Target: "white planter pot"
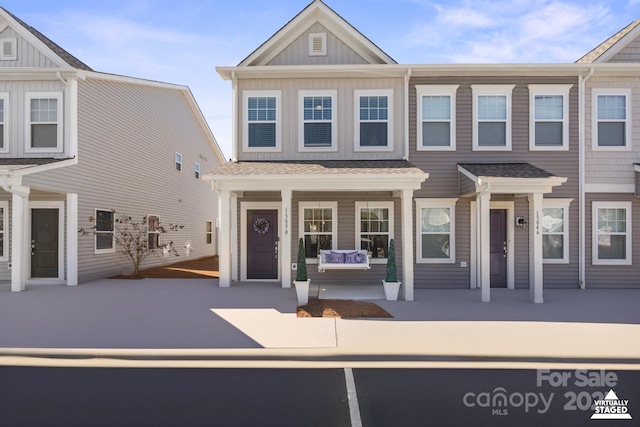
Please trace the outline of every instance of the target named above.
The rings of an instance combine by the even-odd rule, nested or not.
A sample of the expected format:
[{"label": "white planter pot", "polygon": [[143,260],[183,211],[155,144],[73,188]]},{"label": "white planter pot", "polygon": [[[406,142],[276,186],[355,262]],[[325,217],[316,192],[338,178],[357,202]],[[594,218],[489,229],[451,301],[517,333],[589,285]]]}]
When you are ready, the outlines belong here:
[{"label": "white planter pot", "polygon": [[294,281],[295,288],[298,302],[299,305],[305,305],[308,303],[309,289],[310,280],[305,281]]},{"label": "white planter pot", "polygon": [[385,294],[386,300],[397,300],[398,298],[399,290],[401,283],[402,282],[387,282],[384,280],[382,280],[383,285]]}]

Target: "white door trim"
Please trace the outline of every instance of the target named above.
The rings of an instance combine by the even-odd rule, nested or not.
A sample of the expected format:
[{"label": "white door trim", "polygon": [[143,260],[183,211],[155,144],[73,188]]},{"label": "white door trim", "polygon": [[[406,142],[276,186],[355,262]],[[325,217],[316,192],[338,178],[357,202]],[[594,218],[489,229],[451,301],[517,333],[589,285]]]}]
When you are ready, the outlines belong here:
[{"label": "white door trim", "polygon": [[278,238],[281,239],[279,222],[282,217],[281,214],[282,203],[278,200],[273,202],[241,202],[240,213],[240,224],[239,222],[241,247],[240,255],[241,273],[241,281],[270,282],[281,282],[281,273],[282,267],[280,258],[278,258],[278,275],[277,279],[247,279],[247,226],[246,228],[247,214],[247,210],[276,210],[278,213],[278,220],[276,225],[275,223]]},{"label": "white door trim", "polygon": [[31,278],[31,256],[27,257],[26,261],[28,284],[65,284],[65,254],[64,250],[65,246],[65,201],[29,201],[29,211],[27,228],[28,242],[28,247],[30,248],[32,237],[32,219],[33,209],[55,209],[59,210],[58,217],[58,277],[46,278]]}]

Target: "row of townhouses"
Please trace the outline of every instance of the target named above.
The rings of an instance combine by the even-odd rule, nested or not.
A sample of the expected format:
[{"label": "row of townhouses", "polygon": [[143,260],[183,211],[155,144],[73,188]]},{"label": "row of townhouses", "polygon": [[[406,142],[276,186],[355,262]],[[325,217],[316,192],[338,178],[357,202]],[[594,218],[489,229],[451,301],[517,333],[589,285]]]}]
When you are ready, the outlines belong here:
[{"label": "row of townhouses", "polygon": [[[289,288],[297,256],[297,240],[304,238],[311,280],[323,283],[378,283],[384,276],[390,239],[394,239],[404,299],[413,300],[415,288],[476,288],[482,301],[490,301],[492,288],[528,288],[533,302],[543,302],[544,287],[631,287],[640,285],[640,238],[633,238],[633,226],[640,230],[640,205],[638,201],[640,160],[640,20],[634,22],[576,62],[567,64],[400,65],[320,0],[315,0],[237,66],[216,68],[222,78],[231,82],[233,90],[233,158],[207,174],[219,197],[220,286],[229,286],[235,281],[276,281]],[[371,270],[347,269],[317,271],[318,254],[321,249],[368,250]]]}]

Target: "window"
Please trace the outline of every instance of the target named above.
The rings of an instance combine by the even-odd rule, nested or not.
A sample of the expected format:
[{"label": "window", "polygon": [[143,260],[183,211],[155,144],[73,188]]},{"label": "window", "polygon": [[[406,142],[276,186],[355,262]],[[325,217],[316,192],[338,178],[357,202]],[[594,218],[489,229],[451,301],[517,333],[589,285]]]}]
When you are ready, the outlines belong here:
[{"label": "window", "polygon": [[606,264],[613,265],[631,265],[631,202],[592,202],[593,241],[592,254],[592,263],[604,265]]},{"label": "window", "polygon": [[392,111],[391,98],[393,93],[390,89],[383,91],[356,91],[356,117],[357,117],[355,133],[356,141],[355,147],[356,151],[388,151],[392,149],[391,133],[392,121]]},{"label": "window", "polygon": [[530,97],[530,150],[569,150],[568,140],[569,135],[568,128],[568,96],[572,85],[529,85]]},{"label": "window", "polygon": [[570,199],[545,199],[543,202],[542,216],[540,220],[540,224],[542,233],[543,257],[544,263],[568,263],[569,259],[568,224]]},{"label": "window", "polygon": [[627,150],[631,148],[631,134],[630,105],[631,91],[610,89],[605,90],[599,89],[593,89],[593,120],[594,126],[593,131],[593,148],[604,150]]},{"label": "window", "polygon": [[200,179],[200,167],[199,163],[195,163],[194,169],[195,171],[195,177],[196,179]]},{"label": "window", "polygon": [[0,60],[17,60],[17,40],[14,38],[2,38],[0,41]]},{"label": "window", "polygon": [[26,131],[28,144],[26,152],[58,152],[62,151],[62,93],[29,93],[26,95],[27,121],[26,119],[27,127]]},{"label": "window", "polygon": [[316,258],[320,250],[334,249],[337,242],[337,225],[335,222],[337,219],[337,202],[299,202],[299,214],[300,222],[299,226],[301,231],[300,236],[304,239],[306,255],[307,258]]},{"label": "window", "polygon": [[455,150],[456,146],[455,114],[456,112],[456,92],[459,85],[440,85],[436,86],[416,85],[417,101],[417,121],[418,125],[417,130],[417,150]]},{"label": "window", "polygon": [[176,152],[175,155],[175,170],[181,172],[182,170],[182,156],[181,154]]},{"label": "window", "polygon": [[327,56],[326,39],[326,33],[309,33],[309,56]]},{"label": "window", "polygon": [[95,253],[109,253],[115,251],[115,243],[114,227],[115,219],[113,210],[96,210],[95,247]]},{"label": "window", "polygon": [[416,199],[417,219],[418,223],[416,228],[417,234],[417,263],[455,263],[455,205],[458,199]]},{"label": "window", "polygon": [[474,99],[473,108],[474,127],[473,128],[473,150],[511,150],[511,94],[515,85],[472,85],[472,90]]},{"label": "window", "polygon": [[244,132],[244,146],[245,150],[254,151],[278,151],[280,146],[279,142],[280,138],[279,117],[279,92],[245,92],[245,112],[246,116]]},{"label": "window", "polygon": [[306,151],[334,151],[337,149],[335,144],[336,138],[336,127],[334,121],[336,115],[334,99],[336,98],[336,91],[316,91],[312,92],[306,91],[300,91],[300,122],[302,125],[300,132],[301,150]]},{"label": "window", "polygon": [[0,201],[0,260],[4,261],[8,260],[8,241],[7,234],[5,228],[6,223],[7,225],[8,205],[8,201]]},{"label": "window", "polygon": [[206,221],[206,244],[209,245],[213,243],[213,222],[211,221]]},{"label": "window", "polygon": [[386,259],[388,255],[389,242],[393,237],[393,211],[394,209],[393,202],[356,202],[356,248],[366,250],[374,264],[376,259]]},{"label": "window", "polygon": [[159,248],[159,238],[160,232],[159,217],[156,215],[147,215],[147,224],[148,246],[149,249],[155,249]]},{"label": "window", "polygon": [[9,97],[8,93],[0,93],[0,152],[8,152],[9,147],[7,143],[8,141],[8,117],[7,110],[9,102]]}]

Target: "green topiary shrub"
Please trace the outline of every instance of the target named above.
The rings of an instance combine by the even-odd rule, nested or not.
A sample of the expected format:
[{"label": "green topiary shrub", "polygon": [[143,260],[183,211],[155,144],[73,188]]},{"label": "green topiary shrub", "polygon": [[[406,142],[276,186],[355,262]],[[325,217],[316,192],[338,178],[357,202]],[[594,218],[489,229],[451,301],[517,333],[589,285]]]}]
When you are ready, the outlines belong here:
[{"label": "green topiary shrub", "polygon": [[299,241],[298,255],[297,262],[297,266],[296,281],[307,281],[308,279],[307,273],[306,256],[305,248],[303,238],[300,238]]},{"label": "green topiary shrub", "polygon": [[389,245],[388,259],[387,264],[386,273],[386,277],[385,282],[397,282],[397,269],[396,265],[395,248],[394,241],[395,240],[391,239]]}]

